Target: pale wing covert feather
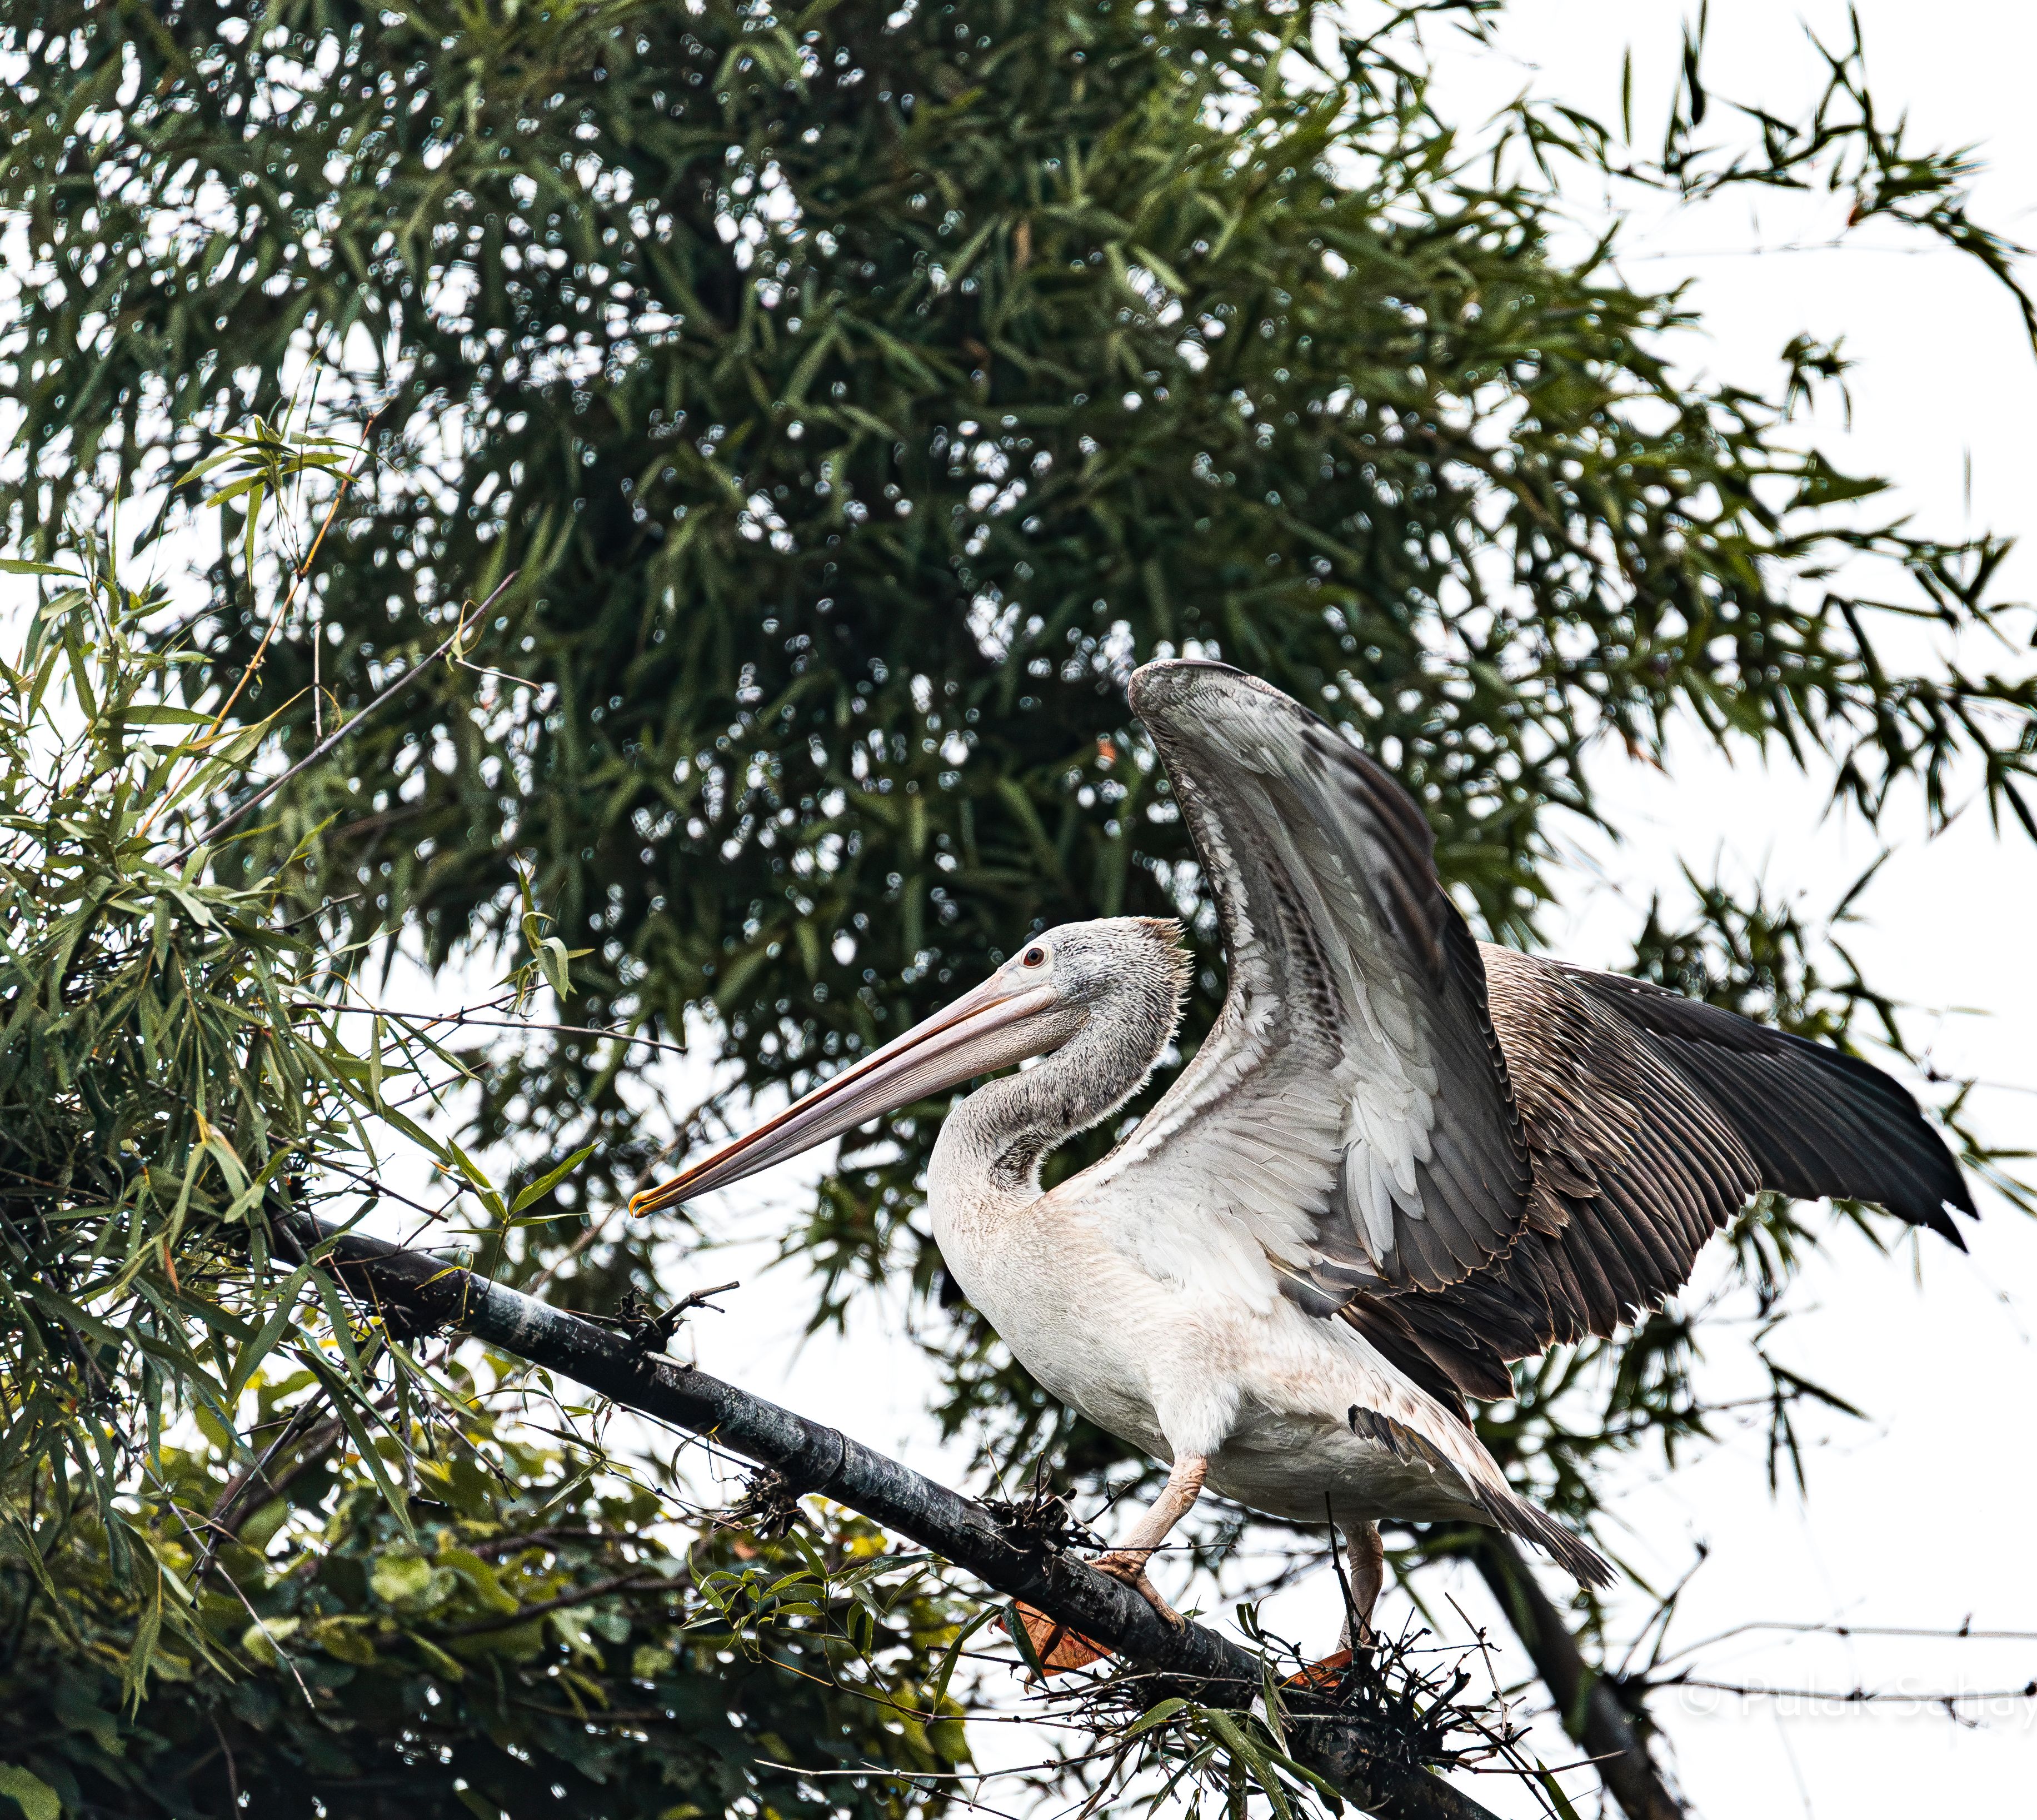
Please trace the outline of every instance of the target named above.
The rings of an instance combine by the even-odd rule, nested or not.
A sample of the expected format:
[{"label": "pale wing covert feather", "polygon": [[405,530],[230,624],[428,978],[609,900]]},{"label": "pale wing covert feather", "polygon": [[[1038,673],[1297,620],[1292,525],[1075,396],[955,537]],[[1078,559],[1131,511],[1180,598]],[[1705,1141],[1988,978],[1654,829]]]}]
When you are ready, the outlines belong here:
[{"label": "pale wing covert feather", "polygon": [[1230,969],[1228,994],[1216,1024],[1173,1087],[1100,1175],[1122,1181],[1146,1170],[1206,1198],[1209,1214],[1241,1220],[1298,1298],[1327,1314],[1363,1292],[1442,1287],[1506,1254],[1521,1226],[1531,1184],[1529,1158],[1487,1005],[1478,946],[1435,877],[1431,831],[1403,789],[1332,728],[1277,691],[1223,665],[1181,661],[1147,665],[1132,679],[1132,705],[1160,751],[1219,908]]}]

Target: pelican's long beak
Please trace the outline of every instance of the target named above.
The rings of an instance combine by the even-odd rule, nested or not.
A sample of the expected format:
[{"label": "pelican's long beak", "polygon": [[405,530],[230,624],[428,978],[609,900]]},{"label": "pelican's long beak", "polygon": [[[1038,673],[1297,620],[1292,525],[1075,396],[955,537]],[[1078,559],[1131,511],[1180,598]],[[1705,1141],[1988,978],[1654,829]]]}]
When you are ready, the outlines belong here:
[{"label": "pelican's long beak", "polygon": [[677,1176],[633,1197],[630,1211],[640,1216],[679,1204],[765,1169],[874,1118],[983,1073],[992,1073],[1054,1048],[1069,1034],[1065,1020],[1045,1015],[1056,1008],[1059,996],[1050,983],[1001,971],[947,1008],[849,1067],[753,1131],[724,1146]]}]

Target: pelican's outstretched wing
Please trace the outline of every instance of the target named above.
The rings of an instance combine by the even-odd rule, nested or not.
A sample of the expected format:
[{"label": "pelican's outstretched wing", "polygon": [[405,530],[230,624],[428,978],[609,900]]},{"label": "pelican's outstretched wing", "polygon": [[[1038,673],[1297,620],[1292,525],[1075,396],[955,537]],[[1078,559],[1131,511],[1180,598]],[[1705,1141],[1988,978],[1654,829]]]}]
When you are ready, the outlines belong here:
[{"label": "pelican's outstretched wing", "polygon": [[1869,1199],[1960,1242],[1946,1209],[1975,1212],[1955,1160],[1897,1083],[1856,1059],[1631,979],[1586,972],[1474,941],[1434,877],[1430,834],[1413,800],[1333,730],[1271,687],[1218,664],[1151,664],[1134,675],[1131,699],[1165,760],[1217,902],[1231,975],[1225,1005],[1206,1042],[1151,1115],[1098,1172],[1197,1206],[1271,1258],[1287,1292],[1321,1314],[1341,1313],[1414,1379],[1440,1396],[1510,1394],[1507,1361],[1615,1328],[1680,1288],[1703,1243],[1757,1190]]},{"label": "pelican's outstretched wing", "polygon": [[1272,687],[1222,665],[1181,661],[1147,665],[1132,679],[1131,704],[1158,747],[1217,903],[1230,972],[1226,1002],[1207,1039],[1161,1103],[1099,1173],[1115,1179],[1156,1161],[1217,1220],[1257,1242],[1294,1292],[1328,1313],[1363,1290],[1441,1288],[1506,1254],[1528,1213],[1530,1159],[1487,1006],[1478,947],[1434,873],[1431,831],[1403,789],[1333,729]]},{"label": "pelican's outstretched wing", "polygon": [[1871,1200],[1964,1247],[1947,1209],[1976,1215],[1969,1191],[1950,1152],[1899,1083],[1858,1059],[1632,978],[1585,971],[1482,944],[1493,1020],[1515,1090],[1536,1179],[1529,1219],[1514,1251],[1488,1268],[1435,1293],[1393,1297],[1391,1317],[1455,1385],[1473,1394],[1505,1394],[1504,1362],[1613,1329],[1661,1301],[1685,1281],[1699,1248],[1756,1190]]}]

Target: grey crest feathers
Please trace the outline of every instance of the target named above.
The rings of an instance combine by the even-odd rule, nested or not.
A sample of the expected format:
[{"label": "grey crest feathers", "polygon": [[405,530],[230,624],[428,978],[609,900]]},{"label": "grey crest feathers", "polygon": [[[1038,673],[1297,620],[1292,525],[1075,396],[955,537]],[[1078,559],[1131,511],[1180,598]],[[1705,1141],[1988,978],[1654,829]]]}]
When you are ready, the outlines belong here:
[{"label": "grey crest feathers", "polygon": [[1184,944],[1181,925],[1177,919],[1120,916],[1057,925],[1034,939],[1049,948],[1057,980],[1064,989],[1114,993],[1124,989],[1158,994],[1178,1011],[1191,974],[1193,959]]},{"label": "grey crest feathers", "polygon": [[1182,943],[1181,925],[1170,919],[1116,917],[1059,925],[1030,939],[1019,951],[1042,948],[1063,1005],[1087,1015],[1056,1053],[1072,1065],[1051,1071],[1033,1070],[996,1081],[965,1102],[958,1113],[1000,1133],[996,1174],[1008,1183],[1029,1180],[1048,1151],[1111,1115],[1143,1086],[1177,1027],[1193,960]]}]

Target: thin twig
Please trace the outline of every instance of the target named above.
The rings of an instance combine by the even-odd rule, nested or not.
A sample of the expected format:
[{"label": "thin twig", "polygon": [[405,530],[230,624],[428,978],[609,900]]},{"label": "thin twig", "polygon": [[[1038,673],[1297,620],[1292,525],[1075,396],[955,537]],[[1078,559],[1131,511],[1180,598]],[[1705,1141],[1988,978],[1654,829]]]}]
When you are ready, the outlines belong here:
[{"label": "thin twig", "polygon": [[648,1186],[650,1176],[686,1140],[695,1121],[705,1113],[713,1095],[697,1105],[676,1127],[673,1137],[644,1164],[633,1183],[630,1192],[588,1224],[569,1246],[542,1269],[529,1286],[531,1294],[538,1295],[550,1284],[560,1270],[578,1258],[597,1240],[618,1215],[626,1212],[633,1195]]},{"label": "thin twig", "polygon": [[234,1758],[216,1712],[209,1716],[224,1761],[231,1799],[236,1810],[240,1810],[240,1795]]},{"label": "thin twig", "polygon": [[481,1016],[467,1010],[433,1012],[410,1012],[380,1006],[336,1005],[321,1000],[289,1001],[293,1008],[319,1009],[334,1014],[376,1016],[425,1027],[437,1025],[463,1026],[525,1030],[550,1034],[569,1034],[613,1039],[629,1046],[648,1047],[682,1056],[693,1053],[680,1045],[638,1035],[618,1028],[565,1024],[521,1019],[501,1019]]},{"label": "thin twig", "polygon": [[1978,1701],[2037,1701],[2037,1679],[2017,1687],[1965,1691],[1917,1692],[1899,1689],[1876,1689],[1857,1686],[1845,1691],[1720,1682],[1706,1678],[1677,1678],[1665,1685],[1711,1691],[1749,1699],[1776,1698],[1832,1705],[1892,1704],[1952,1708]]},{"label": "thin twig", "polygon": [[1737,1624],[1680,1648],[1660,1659],[1662,1663],[1672,1662],[1745,1633],[1762,1631],[1843,1637],[1877,1636],[1932,1640],[1992,1640],[2037,1642],[2037,1631],[1978,1629],[1963,1625],[1956,1629],[1865,1625],[1804,1621],[1754,1620]]},{"label": "thin twig", "polygon": [[[345,474],[312,546],[297,567],[289,590],[276,610],[256,649],[198,744],[210,740],[217,735],[228,714],[261,663],[269,645],[285,621],[297,591],[304,580],[358,471],[357,467]],[[381,413],[379,410],[370,414],[364,426],[361,457],[365,460],[376,421]],[[178,785],[191,774],[188,768],[164,791],[164,803],[174,799]],[[141,826],[145,833],[157,812],[153,808]],[[251,572],[248,579],[251,591],[254,579]]]},{"label": "thin twig", "polygon": [[553,1527],[497,1537],[481,1538],[463,1544],[467,1551],[485,1559],[498,1555],[513,1554],[532,1549],[542,1549],[556,1553],[554,1543],[571,1542],[613,1544],[619,1541],[633,1538],[595,1529]]},{"label": "thin twig", "polygon": [[[209,843],[231,825],[331,752],[368,717],[413,686],[441,657],[453,649],[465,633],[467,616],[463,613],[452,634],[425,659],[412,665],[353,717],[319,743],[303,759],[251,794],[161,862],[167,869],[180,864],[198,847]],[[478,618],[517,577],[513,571],[475,611]]]},{"label": "thin twig", "polygon": [[[238,1529],[235,1520],[240,1503],[266,1482],[268,1469],[285,1450],[293,1446],[320,1425],[320,1406],[315,1401],[305,1404],[297,1411],[263,1454],[241,1473],[230,1479],[210,1510],[210,1521],[232,1534]],[[323,1425],[331,1427],[338,1422],[338,1418],[327,1418]]]}]

